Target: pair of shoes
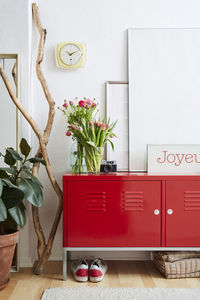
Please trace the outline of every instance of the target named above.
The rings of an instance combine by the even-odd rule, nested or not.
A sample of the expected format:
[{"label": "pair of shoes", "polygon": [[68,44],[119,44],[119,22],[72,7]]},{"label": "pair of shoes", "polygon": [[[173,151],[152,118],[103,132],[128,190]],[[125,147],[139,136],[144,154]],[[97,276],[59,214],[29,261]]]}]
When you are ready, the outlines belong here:
[{"label": "pair of shoes", "polygon": [[72,262],[71,267],[71,269],[73,273],[75,279],[80,282],[84,282],[88,281],[88,279],[92,282],[98,282],[102,280],[107,270],[107,264],[100,258],[96,258],[91,264],[89,268],[87,261],[83,259],[80,259]]}]

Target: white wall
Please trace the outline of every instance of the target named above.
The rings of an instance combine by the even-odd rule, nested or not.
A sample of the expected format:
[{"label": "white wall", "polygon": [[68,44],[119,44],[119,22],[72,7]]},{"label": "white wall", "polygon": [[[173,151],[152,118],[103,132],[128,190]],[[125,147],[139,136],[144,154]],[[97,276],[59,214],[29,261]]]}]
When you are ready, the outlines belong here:
[{"label": "white wall", "polygon": [[[134,27],[185,27],[200,26],[200,2],[196,0],[104,0],[75,0],[71,1],[61,0],[57,1],[49,0],[37,0],[42,24],[48,31],[46,42],[43,69],[53,97],[57,106],[61,105],[64,98],[71,99],[77,96],[95,97],[101,104],[101,113],[104,114],[105,93],[104,83],[108,80],[127,80],[127,28]],[[57,111],[50,142],[48,147],[52,164],[57,180],[61,184],[63,174],[68,170],[70,142],[65,136],[65,120],[61,112]],[[56,68],[54,54],[56,44],[63,41],[78,41],[86,43],[87,49],[86,67],[73,71],[64,71]],[[56,204],[55,195],[44,172],[40,172],[40,176],[44,186],[44,203],[41,212],[41,219],[47,233],[55,211]],[[34,117],[41,127],[44,127],[47,116],[47,106],[38,81],[33,72],[32,77],[32,108]],[[22,263],[28,263],[36,256],[35,245],[33,247],[34,235],[30,222],[20,238],[24,246],[21,251]],[[62,230],[60,225],[55,241],[52,255],[52,259],[61,258],[62,236]],[[20,9],[24,1],[20,0],[10,1],[17,6],[18,14],[12,11],[13,20],[21,16],[21,31],[25,30],[25,26],[22,22],[25,11]],[[38,32],[33,27],[33,50],[32,62],[35,62],[38,43]],[[22,41],[14,39],[16,44],[20,43],[19,52],[24,51],[20,47],[27,43],[27,34]],[[1,29],[6,37],[9,33],[5,25]],[[35,139],[32,134],[32,144],[36,147]],[[26,70],[21,70],[23,77]],[[10,17],[12,12],[7,12]],[[9,0],[3,0],[5,4]]]}]

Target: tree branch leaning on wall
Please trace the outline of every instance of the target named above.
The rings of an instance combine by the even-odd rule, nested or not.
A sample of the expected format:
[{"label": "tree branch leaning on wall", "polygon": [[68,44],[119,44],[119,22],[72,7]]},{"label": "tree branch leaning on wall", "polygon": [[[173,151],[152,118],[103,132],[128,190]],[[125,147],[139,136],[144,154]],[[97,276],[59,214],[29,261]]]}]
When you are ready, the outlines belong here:
[{"label": "tree branch leaning on wall", "polygon": [[[43,75],[41,68],[41,64],[43,60],[44,49],[46,34],[46,30],[42,28],[39,16],[37,4],[33,3],[32,5],[33,13],[33,18],[38,30],[40,35],[40,39],[38,49],[38,54],[36,64],[36,72],[44,93],[49,106],[49,111],[47,123],[43,134],[40,129],[34,120],[28,112],[24,108],[18,99],[13,91],[10,83],[0,63],[0,74],[3,80],[12,100],[16,106],[31,126],[37,137],[39,142],[39,146],[37,151],[36,156],[43,158],[46,162],[46,168],[47,174],[55,192],[57,196],[58,200],[58,204],[56,213],[48,238],[46,243],[46,241],[42,227],[40,222],[39,213],[39,208],[32,206],[32,214],[34,226],[38,241],[38,247],[37,245],[38,255],[38,261],[35,262],[34,267],[34,273],[39,275],[43,272],[43,268],[45,264],[50,256],[53,243],[58,226],[61,217],[62,211],[62,192],[54,176],[49,159],[47,150],[46,146],[47,146],[51,131],[54,119],[55,111],[55,104],[52,98],[46,81]],[[33,175],[38,176],[40,164],[36,163],[33,168]]]}]

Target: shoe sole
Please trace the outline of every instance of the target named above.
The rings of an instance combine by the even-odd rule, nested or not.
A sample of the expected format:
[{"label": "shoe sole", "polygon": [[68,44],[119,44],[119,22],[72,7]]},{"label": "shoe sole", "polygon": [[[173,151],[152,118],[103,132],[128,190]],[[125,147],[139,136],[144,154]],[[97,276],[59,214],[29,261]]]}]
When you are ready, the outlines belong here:
[{"label": "shoe sole", "polygon": [[87,282],[88,281],[88,277],[75,276],[74,274],[74,279],[75,277],[76,281],[81,282]]},{"label": "shoe sole", "polygon": [[104,275],[98,277],[94,277],[90,276],[89,279],[91,282],[99,282],[103,279]]}]

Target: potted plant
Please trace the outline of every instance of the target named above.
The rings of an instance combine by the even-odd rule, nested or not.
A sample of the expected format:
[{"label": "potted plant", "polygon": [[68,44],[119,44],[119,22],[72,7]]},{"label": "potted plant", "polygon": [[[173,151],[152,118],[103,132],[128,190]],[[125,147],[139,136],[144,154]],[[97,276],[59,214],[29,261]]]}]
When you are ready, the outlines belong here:
[{"label": "potted plant", "polygon": [[3,157],[4,163],[9,166],[0,168],[0,290],[4,288],[8,283],[10,270],[14,253],[16,242],[17,244],[19,233],[18,228],[24,226],[26,222],[26,213],[25,215],[26,208],[24,204],[25,199],[35,206],[40,207],[43,199],[42,186],[39,180],[31,173],[32,169],[31,163],[32,164],[39,162],[45,165],[45,161],[40,158],[36,157],[29,158],[31,148],[23,137],[20,143],[20,154],[12,148],[7,148],[4,156],[1,152],[0,155]]}]

